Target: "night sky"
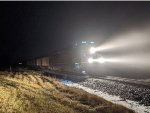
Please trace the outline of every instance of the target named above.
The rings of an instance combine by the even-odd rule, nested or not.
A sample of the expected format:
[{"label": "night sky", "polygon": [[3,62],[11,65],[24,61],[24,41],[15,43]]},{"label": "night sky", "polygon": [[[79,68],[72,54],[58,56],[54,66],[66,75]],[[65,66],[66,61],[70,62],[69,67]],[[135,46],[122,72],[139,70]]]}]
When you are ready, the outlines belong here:
[{"label": "night sky", "polygon": [[16,61],[29,59],[40,56],[46,55],[56,50],[72,45],[76,42],[83,41],[81,40],[101,42],[105,40],[109,39],[113,36],[131,29],[144,26],[150,24],[150,2],[101,2],[103,1],[95,2],[55,2],[49,1],[47,2],[0,2],[0,61],[4,63],[11,63]]}]

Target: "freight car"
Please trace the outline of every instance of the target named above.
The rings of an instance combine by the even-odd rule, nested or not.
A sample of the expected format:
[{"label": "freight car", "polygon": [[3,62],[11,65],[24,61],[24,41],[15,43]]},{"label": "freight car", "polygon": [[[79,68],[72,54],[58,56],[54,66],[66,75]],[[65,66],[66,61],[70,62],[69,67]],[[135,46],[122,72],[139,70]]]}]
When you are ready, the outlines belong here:
[{"label": "freight car", "polygon": [[87,60],[90,54],[89,53],[89,48],[93,46],[94,46],[94,42],[90,42],[82,41],[81,43],[77,43],[72,47],[70,47],[56,51],[47,56],[41,57],[40,57],[27,61],[27,65],[33,66],[44,67],[54,70],[65,71],[70,72],[85,73],[86,68],[88,61],[89,60]]}]

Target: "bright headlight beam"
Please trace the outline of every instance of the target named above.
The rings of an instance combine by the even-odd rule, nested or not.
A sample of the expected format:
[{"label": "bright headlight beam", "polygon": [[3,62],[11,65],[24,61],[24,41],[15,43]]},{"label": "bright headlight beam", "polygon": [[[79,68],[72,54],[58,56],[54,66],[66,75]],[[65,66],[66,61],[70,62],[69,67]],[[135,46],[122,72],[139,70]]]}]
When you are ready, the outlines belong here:
[{"label": "bright headlight beam", "polygon": [[146,28],[142,30],[133,30],[117,35],[116,35],[112,37],[106,42],[105,42],[99,46],[97,47],[95,47],[96,52],[101,51],[116,51],[127,50],[125,51],[130,50],[135,50],[133,51],[137,50],[137,51],[142,48],[147,48],[145,47],[149,48],[150,42],[150,37],[149,39],[150,31],[149,33],[150,29],[150,28]]}]

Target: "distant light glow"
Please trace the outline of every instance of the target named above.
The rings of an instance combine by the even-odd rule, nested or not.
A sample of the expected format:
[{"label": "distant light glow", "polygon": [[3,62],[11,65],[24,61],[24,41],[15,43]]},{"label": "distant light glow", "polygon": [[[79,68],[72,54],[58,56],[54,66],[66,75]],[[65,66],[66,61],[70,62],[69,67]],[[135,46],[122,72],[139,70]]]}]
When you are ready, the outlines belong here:
[{"label": "distant light glow", "polygon": [[89,58],[88,61],[89,63],[93,63],[94,59],[93,61],[93,58]]},{"label": "distant light glow", "polygon": [[96,52],[96,48],[92,47],[90,49],[90,53],[93,54]]}]

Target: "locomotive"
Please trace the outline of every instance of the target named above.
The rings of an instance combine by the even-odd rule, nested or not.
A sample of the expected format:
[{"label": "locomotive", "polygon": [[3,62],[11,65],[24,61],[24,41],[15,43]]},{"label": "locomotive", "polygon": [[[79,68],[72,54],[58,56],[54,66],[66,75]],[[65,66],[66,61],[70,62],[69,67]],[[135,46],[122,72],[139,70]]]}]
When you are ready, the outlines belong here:
[{"label": "locomotive", "polygon": [[74,46],[59,50],[54,52],[47,56],[39,57],[33,59],[28,61],[27,62],[26,64],[30,66],[44,67],[49,69],[52,70],[62,71],[71,72],[87,74],[86,73],[89,61],[88,57],[89,58],[90,58],[92,54],[90,53],[89,49],[95,45],[95,42],[89,42],[83,41],[79,43],[76,43]]}]

